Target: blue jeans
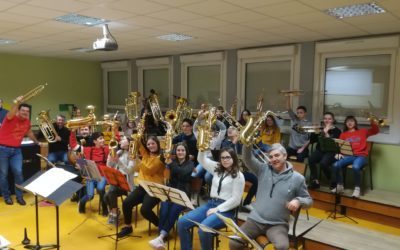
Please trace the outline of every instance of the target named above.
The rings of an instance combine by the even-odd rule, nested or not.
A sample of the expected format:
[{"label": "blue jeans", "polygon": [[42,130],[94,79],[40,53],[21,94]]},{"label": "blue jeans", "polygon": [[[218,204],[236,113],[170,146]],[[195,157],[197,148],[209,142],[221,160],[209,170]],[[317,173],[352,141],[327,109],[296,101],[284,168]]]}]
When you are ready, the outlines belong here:
[{"label": "blue jeans", "polygon": [[68,164],[68,160],[67,153],[66,151],[58,151],[56,152],[49,152],[48,156],[47,158],[50,162],[55,163],[58,161],[65,162],[63,163]]},{"label": "blue jeans", "polygon": [[[5,200],[10,198],[10,195],[8,179],[8,172],[10,167],[14,176],[14,180],[15,184],[22,184],[24,180],[23,177],[23,170],[22,172],[23,160],[22,154],[20,148],[16,148],[3,146],[0,146],[0,188],[2,192],[3,197]],[[19,189],[15,187],[15,192],[17,199],[23,199],[23,192]]]},{"label": "blue jeans", "polygon": [[182,206],[174,203],[168,202],[162,202],[161,204],[159,220],[159,232],[164,231],[168,234],[169,232],[173,227],[175,223],[178,220],[180,213],[186,208]]},{"label": "blue jeans", "polygon": [[363,167],[367,164],[367,158],[363,156],[343,156],[345,157],[335,162],[333,166],[334,171],[336,175],[336,180],[337,184],[339,184],[343,185],[343,178],[341,174],[341,170],[349,165],[353,165],[352,170],[353,168],[355,188],[356,187],[360,187],[361,183],[361,171]]},{"label": "blue jeans", "polygon": [[196,167],[196,172],[194,172],[192,173],[192,177],[197,177],[202,178],[204,175],[204,179],[207,184],[211,185],[213,176],[213,174],[206,171],[202,165],[198,164]]},{"label": "blue jeans", "polygon": [[[192,241],[191,234],[189,230],[195,226],[195,224],[187,219],[193,220],[211,228],[215,229],[219,229],[225,226],[224,222],[218,218],[216,214],[214,214],[207,216],[207,212],[210,208],[214,208],[224,202],[223,200],[215,199],[210,199],[206,204],[188,213],[182,217],[178,221],[178,232],[180,239],[180,245],[182,250],[192,250]],[[213,248],[213,234],[204,232],[200,228],[198,232],[200,240],[201,249],[205,250],[209,250]],[[234,218],[234,210],[229,211],[219,213],[230,218]]]},{"label": "blue jeans", "polygon": [[91,180],[87,180],[86,183],[86,194],[82,197],[80,201],[81,203],[85,203],[89,200],[93,199],[94,195],[94,189],[96,186],[97,191],[99,194],[104,193],[106,184],[107,184],[105,177],[102,177],[100,181]]}]

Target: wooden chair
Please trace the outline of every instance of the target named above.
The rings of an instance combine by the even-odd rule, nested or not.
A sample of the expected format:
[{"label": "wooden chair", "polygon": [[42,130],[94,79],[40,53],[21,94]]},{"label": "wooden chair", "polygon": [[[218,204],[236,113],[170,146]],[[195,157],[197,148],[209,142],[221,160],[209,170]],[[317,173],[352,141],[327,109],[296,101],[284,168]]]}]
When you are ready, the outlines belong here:
[{"label": "wooden chair", "polygon": [[[373,142],[367,142],[367,148],[368,152],[367,163],[362,169],[361,172],[361,190],[360,190],[362,195],[364,194],[365,190],[365,173],[367,170],[368,168],[369,172],[369,176],[370,180],[369,179],[370,189],[373,190],[373,186],[372,169],[372,156]],[[348,165],[343,171],[343,179],[345,184],[346,182],[347,169],[352,169],[353,167],[353,165]]]}]

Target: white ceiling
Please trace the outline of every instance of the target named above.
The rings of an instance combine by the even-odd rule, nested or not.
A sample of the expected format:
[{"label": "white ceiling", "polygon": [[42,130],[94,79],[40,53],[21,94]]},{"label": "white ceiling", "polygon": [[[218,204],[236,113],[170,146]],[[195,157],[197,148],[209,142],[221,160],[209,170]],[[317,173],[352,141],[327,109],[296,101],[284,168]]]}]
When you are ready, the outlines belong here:
[{"label": "white ceiling", "polygon": [[[377,15],[351,18],[339,20],[324,14],[323,10],[327,8],[367,2],[369,0],[74,0],[0,0],[0,38],[18,40],[17,44],[0,46],[0,52],[101,61],[160,56],[227,49],[231,49],[322,40],[400,32],[400,0],[374,0],[388,12]],[[102,36],[101,27],[87,27],[57,22],[54,18],[69,13],[73,13],[110,20],[109,29],[120,45],[118,51],[85,53],[69,50],[75,48],[90,48],[94,40]],[[157,36],[178,32],[196,37],[192,40],[177,42],[158,40]]]}]

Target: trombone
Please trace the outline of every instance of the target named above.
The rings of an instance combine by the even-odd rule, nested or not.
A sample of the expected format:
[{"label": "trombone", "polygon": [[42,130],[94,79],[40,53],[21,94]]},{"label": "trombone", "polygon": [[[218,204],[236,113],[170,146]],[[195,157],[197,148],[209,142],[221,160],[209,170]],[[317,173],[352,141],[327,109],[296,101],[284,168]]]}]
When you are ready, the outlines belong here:
[{"label": "trombone", "polygon": [[40,85],[29,91],[23,95],[22,100],[18,101],[17,99],[14,99],[13,103],[15,104],[19,103],[17,102],[23,103],[27,101],[41,92],[47,85],[47,83]]},{"label": "trombone", "polygon": [[281,90],[278,92],[282,95],[287,96],[299,96],[304,94],[304,91],[302,90]]}]

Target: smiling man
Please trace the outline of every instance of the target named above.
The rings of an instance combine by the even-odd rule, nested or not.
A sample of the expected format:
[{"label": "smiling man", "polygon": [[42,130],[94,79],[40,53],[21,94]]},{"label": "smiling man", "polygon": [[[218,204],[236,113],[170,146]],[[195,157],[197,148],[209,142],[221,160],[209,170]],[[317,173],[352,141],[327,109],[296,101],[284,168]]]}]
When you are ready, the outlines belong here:
[{"label": "smiling man", "polygon": [[[23,97],[21,96],[16,99],[16,103],[11,108],[10,112],[8,112],[0,128],[0,188],[2,191],[3,199],[7,205],[12,205],[13,201],[10,195],[8,180],[8,172],[10,168],[14,176],[15,184],[22,184],[24,180],[22,170],[23,162],[23,158],[20,146],[24,136],[27,136],[37,144],[39,143],[31,129],[31,124],[29,119],[30,115],[30,106],[27,104],[21,103]],[[15,187],[15,191],[17,202],[21,205],[27,205],[23,198],[23,192],[19,189]]]},{"label": "smiling man", "polygon": [[[262,163],[256,159],[252,153],[252,146],[247,147],[243,147],[243,159],[244,163],[259,179],[257,198],[253,205],[254,209],[251,212],[247,221],[240,227],[250,238],[254,239],[261,235],[266,235],[273,244],[276,249],[289,249],[288,231],[289,227],[289,219],[290,213],[296,211],[301,206],[306,209],[312,205],[312,199],[307,190],[304,177],[300,174],[294,171],[291,164],[286,161],[287,153],[284,147],[281,144],[277,143],[272,145],[268,152],[270,161],[268,165]],[[230,249],[244,249],[244,245],[236,241],[230,240]]]}]

